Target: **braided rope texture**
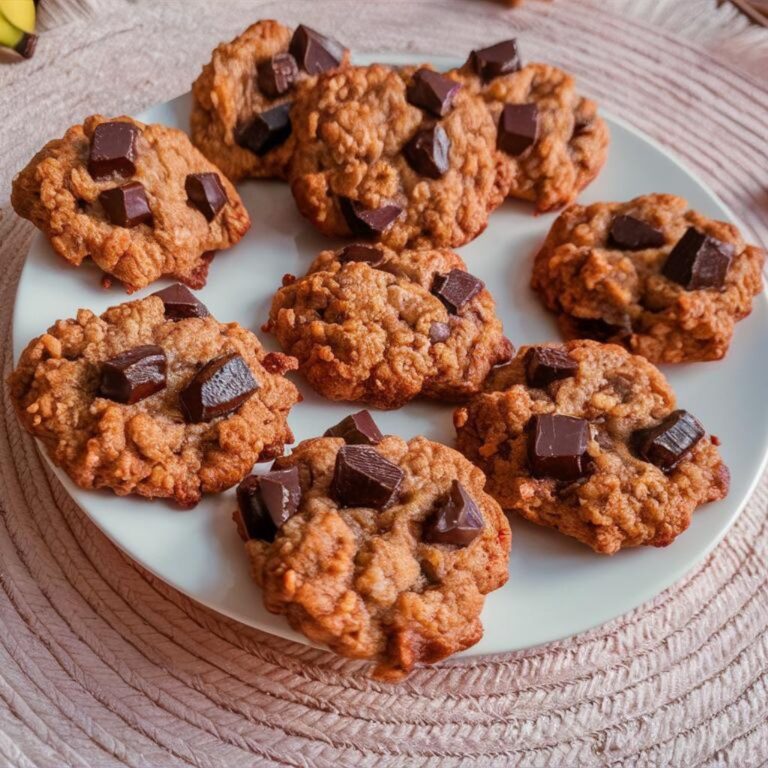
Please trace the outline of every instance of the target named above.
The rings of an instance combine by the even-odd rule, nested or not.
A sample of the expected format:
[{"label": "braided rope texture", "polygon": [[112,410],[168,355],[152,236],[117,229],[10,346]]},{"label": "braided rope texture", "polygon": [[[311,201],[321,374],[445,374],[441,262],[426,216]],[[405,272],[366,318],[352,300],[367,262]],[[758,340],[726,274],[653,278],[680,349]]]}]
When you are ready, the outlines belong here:
[{"label": "braided rope texture", "polygon": [[[26,767],[107,766],[223,768],[257,766],[481,766],[562,767],[757,766],[768,764],[768,521],[768,481],[764,479],[744,514],[706,562],[658,599],[598,630],[534,650],[423,669],[396,688],[370,682],[362,666],[243,627],[195,604],[130,563],[87,519],[46,469],[31,439],[20,431],[4,390],[0,418],[0,765]],[[64,22],[43,34],[35,60],[0,70],[3,123],[0,162],[0,318],[2,338],[8,341],[15,289],[33,230],[7,207],[10,179],[38,146],[90,112],[132,112],[185,91],[217,41],[230,38],[255,18],[272,16],[292,24],[300,20],[334,34],[359,50],[452,54],[504,36],[520,34],[528,59],[545,59],[575,72],[586,90],[613,111],[672,149],[713,187],[762,243],[768,242],[767,88],[673,34],[610,12],[610,4],[567,0],[527,4],[514,11],[478,0],[378,1],[345,0],[258,2],[211,0],[50,0],[48,23],[61,8]],[[12,351],[8,342],[2,345],[3,378],[12,369]]]}]

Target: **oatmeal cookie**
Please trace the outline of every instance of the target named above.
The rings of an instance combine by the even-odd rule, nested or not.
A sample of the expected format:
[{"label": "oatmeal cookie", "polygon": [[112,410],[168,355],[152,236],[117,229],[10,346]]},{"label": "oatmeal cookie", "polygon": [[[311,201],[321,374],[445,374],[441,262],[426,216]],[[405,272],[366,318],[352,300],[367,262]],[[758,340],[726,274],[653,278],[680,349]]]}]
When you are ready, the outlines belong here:
[{"label": "oatmeal cookie", "polygon": [[13,181],[12,204],[19,215],[30,220],[47,235],[55,252],[77,267],[89,256],[104,272],[122,281],[129,292],[144,287],[165,275],[197,288],[204,286],[212,253],[236,244],[250,227],[249,216],[234,186],[193,147],[185,133],[160,125],[145,125],[125,116],[109,120],[97,115],[69,129],[63,138],[49,142]]},{"label": "oatmeal cookie", "polygon": [[303,89],[313,84],[319,72],[347,66],[350,53],[338,43],[302,25],[295,31],[272,20],[263,20],[252,25],[234,40],[219,45],[192,87],[191,135],[193,143],[234,182],[244,178],[286,178],[294,144],[291,129],[290,109],[294,100]]},{"label": "oatmeal cookie", "polygon": [[269,323],[284,351],[298,358],[301,372],[319,393],[332,400],[363,401],[381,408],[398,408],[416,396],[455,401],[478,391],[492,366],[509,359],[513,351],[495,311],[495,302],[480,280],[468,274],[461,257],[447,249],[404,251],[398,254],[380,245],[352,244],[337,252],[323,251],[303,278],[288,277],[273,299]]},{"label": "oatmeal cookie", "polygon": [[762,289],[763,250],[745,243],[735,226],[707,218],[689,209],[686,200],[666,193],[639,197],[626,203],[602,203],[568,208],[555,222],[535,261],[532,284],[548,308],[557,313],[563,331],[570,337],[588,337],[620,344],[654,362],[671,363],[720,359],[727,353],[736,322],[750,313],[753,299]]},{"label": "oatmeal cookie", "polygon": [[490,47],[473,51],[468,62],[449,74],[474,94],[479,94],[486,102],[496,128],[500,161],[511,181],[508,196],[533,201],[538,212],[546,212],[569,204],[597,175],[605,162],[609,141],[608,127],[597,113],[597,104],[577,93],[573,77],[559,68],[535,62],[521,67],[516,41],[508,40]]},{"label": "oatmeal cookie", "polygon": [[687,411],[675,409],[675,396],[660,371],[642,357],[632,355],[619,346],[583,340],[559,345],[522,348],[511,363],[496,370],[489,379],[487,389],[454,414],[459,450],[488,475],[488,490],[506,510],[516,511],[532,522],[558,530],[605,554],[640,545],[666,546],[688,527],[693,511],[702,504],[726,497],[730,475],[718,452],[716,439],[706,437],[700,423]]},{"label": "oatmeal cookie", "polygon": [[281,374],[296,367],[295,360],[282,354],[265,353],[255,335],[235,323],[219,324],[189,292],[184,305],[171,295],[166,308],[164,298],[171,289],[110,308],[100,317],[82,308],[75,319],[58,321],[47,332],[29,343],[9,381],[12,398],[22,424],[44,444],[50,456],[83,489],[109,488],[119,495],[134,494],[151,498],[169,498],[185,506],[194,505],[204,493],[218,492],[240,481],[257,461],[267,461],[282,453],[284,443],[294,440],[285,418],[299,398],[296,388]]},{"label": "oatmeal cookie", "polygon": [[291,171],[291,186],[300,211],[324,234],[373,238],[396,250],[406,247],[456,247],[469,241],[485,230],[488,214],[502,202],[511,183],[499,165],[495,148],[495,126],[483,102],[460,85],[424,67],[396,69],[378,64],[320,76],[317,85],[294,105],[292,116],[296,146]]},{"label": "oatmeal cookie", "polygon": [[319,438],[302,442],[291,455],[279,458],[267,475],[247,478],[238,489],[239,511],[234,514],[267,610],[286,616],[292,627],[343,656],[375,661],[374,678],[395,682],[409,673],[417,663],[434,663],[479,642],[483,632],[480,616],[486,594],[502,586],[507,580],[511,532],[499,505],[484,491],[485,477],[456,451],[418,436],[408,442],[388,435],[374,445],[345,445],[343,438]]}]

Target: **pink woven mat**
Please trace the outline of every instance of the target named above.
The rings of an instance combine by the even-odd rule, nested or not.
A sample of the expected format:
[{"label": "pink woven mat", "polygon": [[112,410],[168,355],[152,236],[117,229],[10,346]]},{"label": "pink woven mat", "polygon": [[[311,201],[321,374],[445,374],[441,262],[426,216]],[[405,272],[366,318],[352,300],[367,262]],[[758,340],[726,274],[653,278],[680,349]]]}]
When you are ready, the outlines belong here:
[{"label": "pink woven mat", "polygon": [[[195,766],[201,768],[264,766],[568,766],[759,766],[768,761],[768,528],[765,517],[768,483],[765,479],[729,535],[701,567],[654,601],[597,631],[527,652],[420,670],[398,688],[371,683],[358,664],[249,630],[187,600],[129,563],[82,514],[42,464],[31,439],[20,432],[4,391],[0,440],[0,766]],[[90,112],[131,112],[186,91],[213,46],[257,18],[269,16],[324,28],[360,50],[450,54],[511,34],[522,36],[527,59],[544,59],[576,73],[584,89],[611,110],[669,147],[711,185],[760,242],[768,243],[768,95],[765,84],[743,74],[739,64],[703,52],[702,44],[614,11],[625,2],[532,1],[513,11],[480,0],[404,1],[310,0],[267,2],[176,0],[47,0],[49,26],[31,63],[0,68],[0,103],[3,107],[0,201],[0,314],[4,378],[11,368],[10,321],[16,285],[33,230],[8,209],[9,180],[38,146]],[[690,0],[676,0],[675,13]]]}]

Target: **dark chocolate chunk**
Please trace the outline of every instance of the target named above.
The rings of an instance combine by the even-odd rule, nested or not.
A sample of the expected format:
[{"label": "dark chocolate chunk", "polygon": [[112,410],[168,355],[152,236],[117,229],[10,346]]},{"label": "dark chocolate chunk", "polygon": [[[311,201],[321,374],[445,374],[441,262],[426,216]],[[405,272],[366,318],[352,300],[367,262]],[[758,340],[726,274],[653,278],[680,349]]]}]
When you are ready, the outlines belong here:
[{"label": "dark chocolate chunk", "polygon": [[259,63],[257,67],[257,81],[259,88],[263,94],[271,98],[276,98],[288,92],[293,86],[299,74],[298,66],[295,57],[288,52],[277,54]]},{"label": "dark chocolate chunk", "polygon": [[448,340],[451,334],[450,326],[446,323],[440,322],[433,322],[430,327],[429,336],[431,343],[442,343]]},{"label": "dark chocolate chunk", "polygon": [[451,110],[454,97],[461,87],[459,83],[445,76],[431,70],[422,68],[413,75],[412,81],[407,89],[407,99],[409,103],[430,113],[436,117],[443,117]]},{"label": "dark chocolate chunk", "polygon": [[380,263],[383,259],[384,254],[379,248],[369,245],[356,243],[345,246],[338,254],[338,261],[343,264],[353,262],[364,262],[374,267]]},{"label": "dark chocolate chunk", "polygon": [[525,361],[526,369],[526,379],[529,386],[539,388],[544,388],[554,381],[574,376],[578,369],[578,363],[564,350],[548,347],[534,347],[527,352]]},{"label": "dark chocolate chunk", "polygon": [[454,269],[446,274],[437,274],[434,278],[431,291],[446,307],[451,314],[458,314],[464,306],[484,288],[484,283],[472,275],[462,270]]},{"label": "dark chocolate chunk", "polygon": [[576,338],[584,338],[602,341],[608,341],[615,338],[624,338],[632,334],[632,327],[631,320],[627,314],[610,322],[601,318],[570,318],[572,331],[570,335]]},{"label": "dark chocolate chunk", "polygon": [[129,177],[134,175],[136,171],[135,161],[137,156],[137,149],[139,130],[134,124],[120,121],[100,123],[95,129],[91,141],[87,170],[94,179],[102,179],[114,174],[123,177]]},{"label": "dark chocolate chunk", "polygon": [[378,445],[384,437],[375,423],[370,413],[366,410],[362,410],[345,418],[336,425],[330,428],[324,433],[324,437],[339,437],[344,439],[345,443],[352,445]]},{"label": "dark chocolate chunk", "polygon": [[131,228],[144,223],[151,226],[153,222],[153,215],[148,202],[144,186],[139,182],[133,181],[118,187],[106,190],[99,194],[99,200],[109,221],[113,224],[127,228]]},{"label": "dark chocolate chunk", "polygon": [[340,196],[339,201],[341,211],[353,235],[368,237],[377,236],[385,233],[402,213],[402,208],[393,204],[386,204],[376,208],[366,208],[361,202]]},{"label": "dark chocolate chunk", "polygon": [[535,415],[531,420],[528,441],[528,456],[530,469],[533,476],[566,480],[575,480],[586,475],[590,470],[591,463],[587,448],[590,437],[590,428],[588,420],[556,414]]},{"label": "dark chocolate chunk", "polygon": [[424,530],[424,540],[430,543],[456,545],[463,547],[468,545],[481,533],[484,526],[483,518],[476,504],[461,483],[454,479],[447,499],[437,508],[427,523]]},{"label": "dark chocolate chunk", "polygon": [[680,462],[704,436],[705,432],[703,427],[697,419],[685,410],[676,410],[664,419],[661,423],[654,427],[638,430],[632,435],[632,441],[638,454],[645,460],[667,472],[675,468]]},{"label": "dark chocolate chunk", "polygon": [[207,173],[191,174],[187,175],[185,182],[185,189],[189,202],[201,212],[210,223],[229,200],[228,199],[218,174],[214,172],[205,172]]},{"label": "dark chocolate chunk", "polygon": [[165,317],[171,320],[179,320],[187,318],[201,318],[209,316],[208,308],[185,286],[178,283],[151,294],[158,297],[163,301],[165,312]]},{"label": "dark chocolate chunk", "polygon": [[685,234],[672,249],[662,270],[663,275],[669,279],[678,283],[688,290],[707,289],[723,289],[728,269],[734,253],[734,246],[706,235],[693,227],[689,227]]},{"label": "dark chocolate chunk", "polygon": [[519,156],[536,142],[538,135],[538,107],[534,102],[525,104],[508,104],[504,106],[499,119],[497,141],[498,148],[511,156]]},{"label": "dark chocolate chunk", "polygon": [[367,507],[381,510],[393,502],[404,475],[401,469],[369,446],[361,445],[345,445],[338,451],[331,488],[331,492],[336,501],[344,507]]},{"label": "dark chocolate chunk", "polygon": [[621,215],[614,218],[610,226],[608,245],[612,247],[623,250],[635,251],[650,248],[658,248],[664,245],[665,241],[663,233],[640,219],[627,215]]},{"label": "dark chocolate chunk", "polygon": [[272,542],[279,528],[297,512],[301,497],[298,466],[283,470],[273,470],[260,476],[252,475],[246,478],[238,485],[236,493],[240,515],[248,538],[257,539]]},{"label": "dark chocolate chunk", "polygon": [[251,151],[261,157],[274,148],[283,144],[289,138],[292,128],[290,117],[292,102],[286,102],[258,114],[247,124],[239,128],[236,133],[236,140],[239,145]]},{"label": "dark chocolate chunk", "polygon": [[403,153],[408,163],[417,173],[432,179],[439,179],[446,173],[449,167],[449,154],[451,146],[451,142],[442,126],[436,125],[417,132],[406,144],[403,148]]},{"label": "dark chocolate chunk", "polygon": [[143,345],[124,352],[104,362],[101,368],[99,395],[123,404],[133,404],[165,388],[167,363],[164,351],[159,345]]},{"label": "dark chocolate chunk", "polygon": [[299,25],[293,35],[289,47],[290,52],[300,67],[309,74],[314,75],[336,67],[340,64],[344,57],[346,50],[339,42],[303,25]]},{"label": "dark chocolate chunk", "polygon": [[231,353],[211,361],[198,371],[180,394],[181,407],[187,421],[193,423],[198,423],[229,414],[236,410],[253,395],[260,385],[255,379],[245,360],[238,353]]},{"label": "dark chocolate chunk", "polygon": [[472,68],[481,78],[486,83],[499,76],[518,71],[522,67],[516,39],[510,39],[486,48],[471,51],[469,61]]}]

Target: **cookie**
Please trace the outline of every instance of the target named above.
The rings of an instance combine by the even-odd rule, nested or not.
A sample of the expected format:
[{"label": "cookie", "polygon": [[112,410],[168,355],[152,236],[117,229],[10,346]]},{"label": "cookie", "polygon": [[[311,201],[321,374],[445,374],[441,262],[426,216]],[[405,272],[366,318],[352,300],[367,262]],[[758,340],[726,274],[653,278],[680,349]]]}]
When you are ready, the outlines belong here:
[{"label": "cookie", "polygon": [[570,337],[585,337],[618,343],[654,362],[664,363],[715,360],[723,357],[728,350],[736,322],[750,313],[753,297],[762,291],[763,250],[746,244],[734,225],[709,219],[688,208],[686,200],[666,193],[638,197],[626,203],[598,203],[588,206],[572,206],[557,218],[535,260],[532,285],[548,308],[557,313],[563,332]]},{"label": "cookie", "polygon": [[488,475],[488,490],[506,510],[515,511],[528,520],[576,538],[599,553],[612,554],[623,548],[645,545],[666,546],[688,527],[693,513],[700,505],[726,497],[730,475],[717,450],[718,439],[707,437],[701,424],[687,411],[676,409],[674,394],[661,372],[644,358],[631,355],[620,346],[583,340],[559,345],[521,348],[514,360],[491,374],[486,391],[454,414],[459,450]]},{"label": "cookie", "polygon": [[193,147],[185,133],[160,125],[145,125],[125,116],[110,120],[97,115],[69,129],[63,138],[49,142],[13,181],[12,204],[19,215],[30,220],[47,235],[56,253],[77,267],[89,256],[104,272],[123,282],[129,293],[167,275],[196,288],[204,286],[213,254],[238,242],[250,226],[249,216],[232,184]]},{"label": "cookie", "polygon": [[366,237],[398,250],[407,247],[457,247],[473,239],[485,229],[489,213],[503,201],[511,182],[499,168],[495,146],[495,126],[483,102],[466,89],[424,67],[396,69],[377,64],[319,76],[316,86],[294,105],[292,119],[296,143],[290,177],[292,190],[300,211],[325,235]]},{"label": "cookie", "polygon": [[516,40],[507,40],[489,47],[473,51],[466,64],[449,74],[471,92],[483,98],[492,116],[497,133],[496,141],[501,164],[511,182],[508,196],[534,202],[538,212],[545,212],[568,205],[596,177],[606,160],[609,138],[607,126],[597,112],[597,104],[577,93],[573,76],[555,67],[539,63],[521,64]]},{"label": "cookie", "polygon": [[145,298],[112,307],[100,316],[81,308],[74,319],[60,320],[44,334],[29,343],[9,381],[12,399],[23,426],[43,443],[52,459],[78,486],[88,489],[109,488],[118,495],[135,494],[146,497],[172,499],[184,507],[196,504],[203,493],[216,493],[240,481],[257,461],[267,461],[282,453],[284,444],[294,440],[285,418],[299,398],[297,390],[282,374],[296,367],[294,359],[278,353],[266,353],[255,335],[235,323],[221,324],[182,285]]},{"label": "cookie", "polygon": [[303,25],[294,31],[272,20],[263,20],[252,25],[236,38],[217,47],[192,87],[191,135],[194,144],[234,182],[244,178],[286,178],[294,144],[291,128],[290,112],[293,101],[304,88],[312,85],[318,73],[348,65],[349,53],[340,44]]},{"label": "cookie", "polygon": [[380,245],[352,244],[336,252],[327,250],[319,255],[304,278],[288,277],[273,299],[269,325],[285,352],[298,358],[301,372],[316,391],[331,400],[362,401],[386,409],[398,408],[416,396],[455,401],[477,392],[492,366],[509,359],[513,348],[503,335],[492,296],[479,280],[468,273],[461,257],[447,249],[403,251],[399,254]]},{"label": "cookie", "polygon": [[279,458],[266,476],[247,478],[238,488],[239,511],[234,514],[250,560],[253,577],[263,591],[264,606],[273,613],[284,614],[293,628],[345,657],[375,661],[374,678],[395,682],[409,673],[417,663],[434,663],[479,642],[483,632],[480,617],[485,595],[503,585],[507,579],[511,536],[509,525],[497,503],[483,489],[485,477],[455,450],[420,437],[407,441],[387,435],[374,445],[346,444],[341,437],[319,438],[302,442],[291,455]]}]

